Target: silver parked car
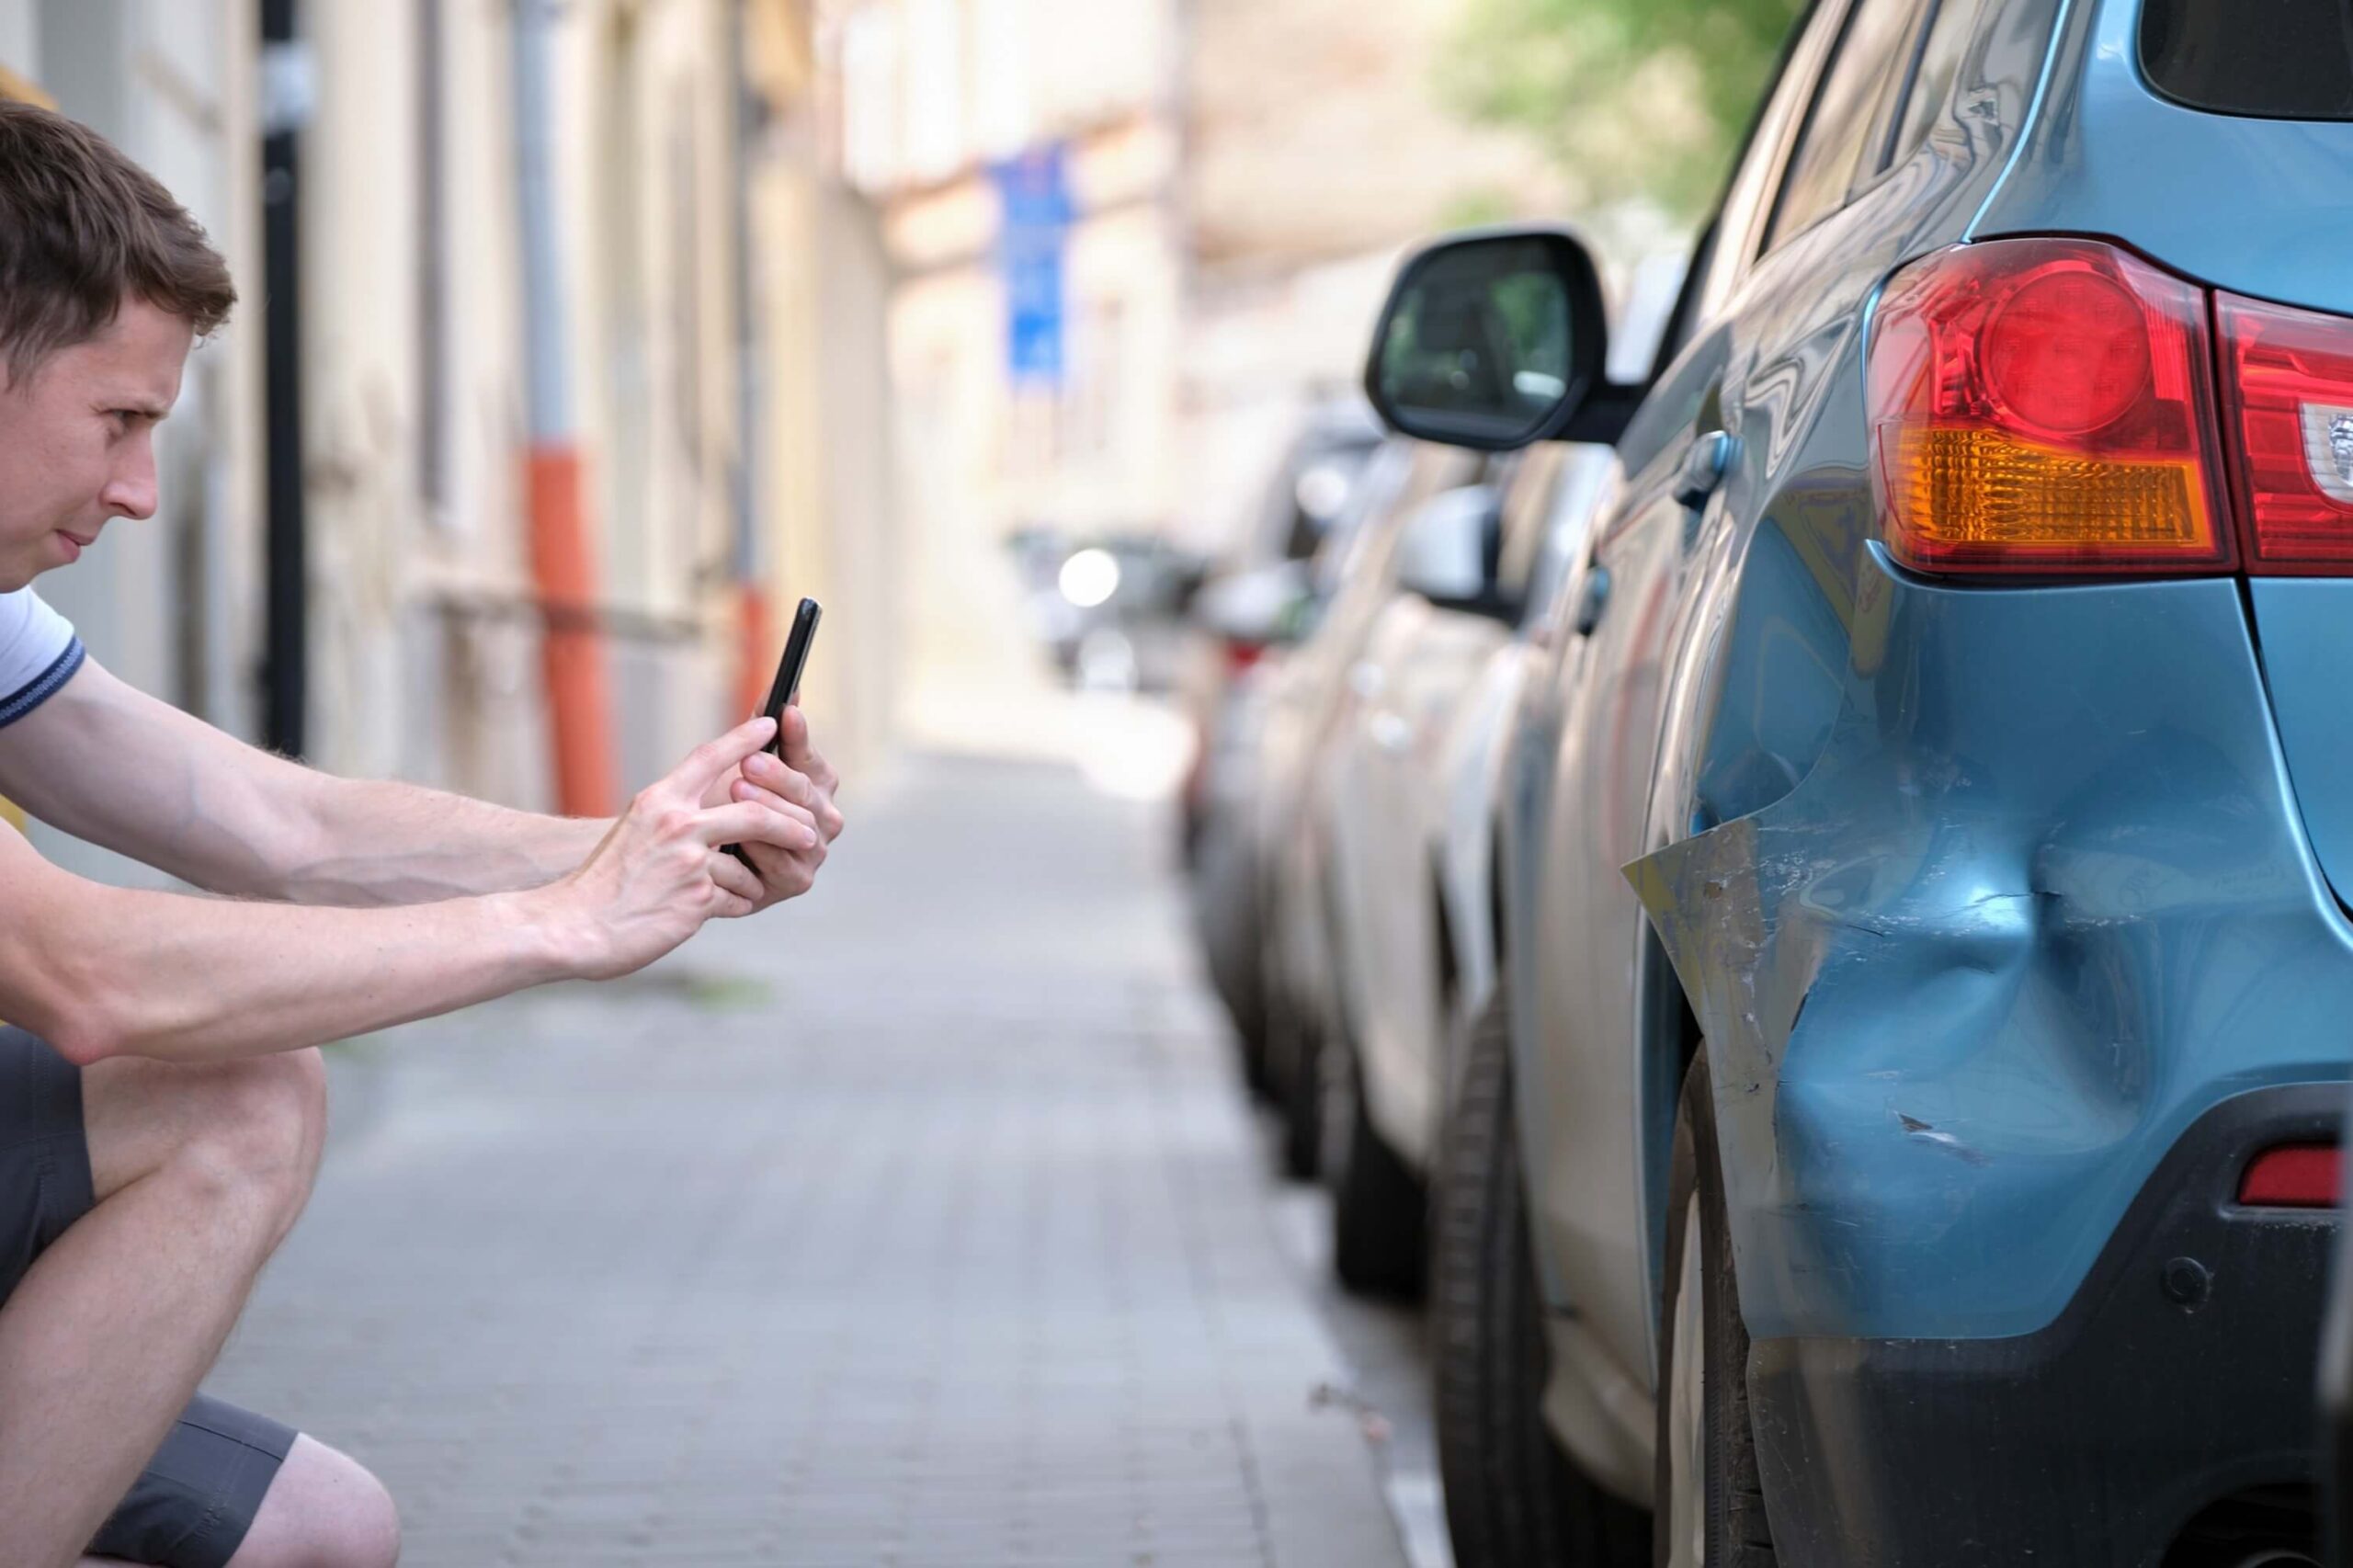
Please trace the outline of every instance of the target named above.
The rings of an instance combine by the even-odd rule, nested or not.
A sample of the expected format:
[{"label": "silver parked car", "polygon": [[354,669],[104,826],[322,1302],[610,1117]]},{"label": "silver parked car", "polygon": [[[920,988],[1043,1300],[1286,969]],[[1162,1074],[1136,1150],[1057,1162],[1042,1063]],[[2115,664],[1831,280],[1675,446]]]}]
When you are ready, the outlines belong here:
[{"label": "silver parked car", "polygon": [[1470,488],[1485,494],[1497,466],[1483,457],[1441,446],[1398,442],[1384,448],[1367,473],[1360,521],[1319,555],[1313,567],[1327,597],[1312,632],[1286,657],[1269,682],[1256,758],[1253,819],[1263,872],[1259,904],[1266,971],[1267,1071],[1283,1119],[1285,1169],[1303,1178],[1317,1174],[1324,1109],[1324,1046],[1339,1005],[1329,942],[1328,885],[1323,870],[1330,848],[1317,808],[1318,763],[1352,701],[1348,678],[1393,591],[1404,545],[1429,508],[1460,506],[1448,494]]},{"label": "silver parked car", "polygon": [[[1394,1293],[1409,1291],[1422,1272],[1427,1189],[1468,1031],[1487,1001],[1498,970],[1503,763],[1522,689],[1574,631],[1567,591],[1610,473],[1610,449],[1596,444],[1542,443],[1520,456],[1499,499],[1467,489],[1432,505],[1407,529],[1392,593],[1348,676],[1347,705],[1317,767],[1319,830],[1333,848],[1326,863],[1336,1001],[1326,1040],[1337,1055],[1326,1069],[1326,1165],[1335,1186],[1335,1266],[1344,1285]],[[1680,286],[1681,257],[1657,256],[1635,269],[1611,344],[1634,378],[1646,367]]]}]

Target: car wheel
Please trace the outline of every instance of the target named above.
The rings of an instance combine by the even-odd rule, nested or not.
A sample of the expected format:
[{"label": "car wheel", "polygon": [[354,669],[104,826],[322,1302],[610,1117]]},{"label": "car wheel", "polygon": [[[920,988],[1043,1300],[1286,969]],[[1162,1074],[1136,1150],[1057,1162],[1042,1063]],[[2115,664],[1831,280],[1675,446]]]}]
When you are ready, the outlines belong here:
[{"label": "car wheel", "polygon": [[1255,1098],[1269,1102],[1274,1096],[1267,1059],[1267,977],[1263,963],[1263,930],[1256,915],[1250,861],[1239,827],[1212,821],[1205,825],[1192,880],[1193,914],[1211,979],[1231,1018],[1244,1079]]},{"label": "car wheel", "polygon": [[1541,1297],[1533,1264],[1514,1115],[1506,992],[1499,977],[1495,994],[1472,1028],[1440,1154],[1432,1267],[1432,1315],[1436,1349],[1438,1440],[1449,1528],[1458,1568],[1637,1568],[1650,1558],[1647,1521],[1641,1512],[1595,1486],[1563,1455],[1540,1411],[1550,1364]]},{"label": "car wheel", "polygon": [[1762,1494],[1745,1375],[1750,1344],[1739,1309],[1707,1058],[1702,1050],[1687,1073],[1673,1143],[1665,1277],[1660,1315],[1655,1538],[1654,1568],[1772,1568],[1776,1559]]},{"label": "car wheel", "polygon": [[1330,1054],[1347,1059],[1338,1066],[1344,1108],[1333,1139],[1336,1159],[1332,1172],[1335,1271],[1344,1288],[1360,1294],[1411,1301],[1420,1294],[1425,1277],[1427,1194],[1422,1182],[1372,1125],[1363,1093],[1362,1071],[1352,1051],[1336,1050]]},{"label": "car wheel", "polygon": [[1284,1175],[1293,1180],[1311,1181],[1320,1176],[1323,1122],[1324,1118],[1324,1045],[1321,1031],[1278,985],[1269,988],[1269,1066],[1279,1128],[1280,1165]]}]

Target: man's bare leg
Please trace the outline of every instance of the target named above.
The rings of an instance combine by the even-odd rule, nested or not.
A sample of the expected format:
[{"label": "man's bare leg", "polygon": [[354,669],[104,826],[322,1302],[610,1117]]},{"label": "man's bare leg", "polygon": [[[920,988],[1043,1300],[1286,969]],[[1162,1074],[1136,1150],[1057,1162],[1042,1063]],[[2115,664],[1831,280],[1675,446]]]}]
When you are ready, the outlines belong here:
[{"label": "man's bare leg", "polygon": [[[392,1501],[378,1479],[351,1458],[300,1434],[270,1487],[243,1542],[230,1559],[226,1568],[394,1568],[400,1554],[399,1521]],[[90,1556],[80,1559],[75,1568],[138,1568],[119,1559]]]},{"label": "man's bare leg", "polygon": [[11,1524],[0,1547],[0,1568],[61,1568],[73,1563],[140,1474],[217,1358],[259,1270],[298,1217],[314,1178],[325,1128],[324,1069],[315,1050],[197,1067],[115,1059],[84,1070],[83,1089],[97,1204],[39,1257],[0,1311],[0,1517]]}]

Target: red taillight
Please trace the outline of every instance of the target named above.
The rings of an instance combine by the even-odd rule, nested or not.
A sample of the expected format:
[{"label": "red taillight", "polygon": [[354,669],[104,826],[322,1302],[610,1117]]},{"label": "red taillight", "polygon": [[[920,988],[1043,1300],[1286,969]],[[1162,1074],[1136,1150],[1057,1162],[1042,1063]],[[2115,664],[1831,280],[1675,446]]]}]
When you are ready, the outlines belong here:
[{"label": "red taillight", "polygon": [[2250,1162],[2242,1175],[2237,1202],[2248,1206],[2330,1207],[2338,1203],[2340,1191],[2340,1147],[2335,1144],[2287,1144],[2266,1150]]},{"label": "red taillight", "polygon": [[2247,519],[2248,571],[2259,574],[2303,574],[2353,570],[2353,321],[2219,294],[2216,310],[2226,367],[2225,388],[2242,515]]},{"label": "red taillight", "polygon": [[1884,540],[1896,561],[1920,571],[2030,575],[2220,572],[2231,568],[2234,554],[2219,489],[2205,309],[2200,290],[2109,245],[2073,239],[2016,239],[1950,248],[1908,267],[1889,285],[1873,320],[1867,373]]}]

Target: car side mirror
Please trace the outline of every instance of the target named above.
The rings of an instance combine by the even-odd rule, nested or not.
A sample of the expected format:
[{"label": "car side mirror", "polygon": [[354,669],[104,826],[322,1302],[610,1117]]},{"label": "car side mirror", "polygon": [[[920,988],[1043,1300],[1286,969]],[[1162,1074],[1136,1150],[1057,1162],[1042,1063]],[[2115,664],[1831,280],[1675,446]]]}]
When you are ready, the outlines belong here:
[{"label": "car side mirror", "polygon": [[1374,408],[1392,428],[1420,439],[1478,449],[1511,449],[1562,434],[1604,374],[1608,327],[1593,258],[1579,241],[1556,228],[1480,230],[1438,241],[1409,258],[1401,269],[1377,325],[1364,381]]},{"label": "car side mirror", "polygon": [[1501,592],[1497,579],[1501,523],[1499,489],[1489,485],[1473,485],[1445,492],[1430,499],[1405,524],[1399,540],[1396,572],[1398,585],[1425,598],[1436,608],[1515,621],[1519,608]]}]

